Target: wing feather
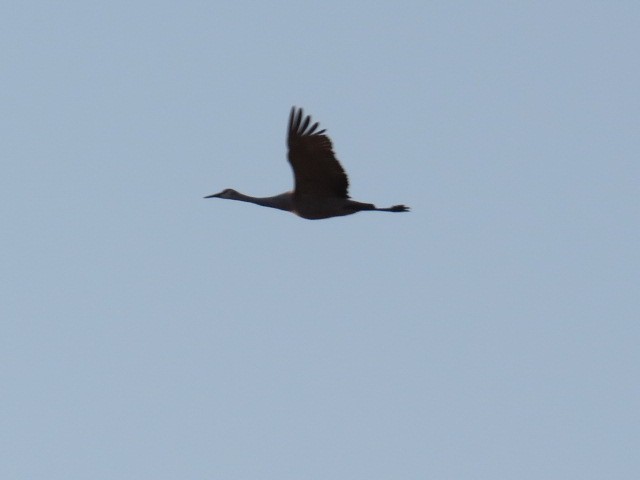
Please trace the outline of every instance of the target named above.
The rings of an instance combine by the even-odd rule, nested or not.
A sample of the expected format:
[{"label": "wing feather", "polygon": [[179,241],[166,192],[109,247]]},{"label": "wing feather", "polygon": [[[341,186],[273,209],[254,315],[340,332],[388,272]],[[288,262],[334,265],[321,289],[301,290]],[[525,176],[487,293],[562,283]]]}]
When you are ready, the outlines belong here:
[{"label": "wing feather", "polygon": [[288,133],[288,158],[294,173],[296,194],[349,198],[348,193],[348,179],[344,170],[336,158],[332,148],[331,140],[324,134],[325,130],[316,131],[319,125],[317,122],[308,128],[311,121],[310,115],[305,117],[302,108],[292,107],[290,115]]}]

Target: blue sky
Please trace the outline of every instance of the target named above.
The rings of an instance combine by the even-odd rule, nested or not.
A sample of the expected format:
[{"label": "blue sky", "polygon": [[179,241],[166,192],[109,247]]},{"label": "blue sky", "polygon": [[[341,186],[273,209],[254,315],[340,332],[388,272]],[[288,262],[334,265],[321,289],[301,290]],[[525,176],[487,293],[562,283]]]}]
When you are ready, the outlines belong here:
[{"label": "blue sky", "polygon": [[[206,2],[12,2],[1,7],[2,109],[2,274],[0,373],[3,383],[0,476],[13,479],[392,479],[566,479],[637,478],[640,473],[639,298],[640,63],[640,6],[635,2]],[[307,221],[281,211],[202,197],[230,186],[253,196],[273,195],[292,188],[284,141],[290,106],[301,106],[326,128],[349,175],[353,199],[385,206],[403,202],[413,208],[410,214],[365,213],[322,221]]]}]

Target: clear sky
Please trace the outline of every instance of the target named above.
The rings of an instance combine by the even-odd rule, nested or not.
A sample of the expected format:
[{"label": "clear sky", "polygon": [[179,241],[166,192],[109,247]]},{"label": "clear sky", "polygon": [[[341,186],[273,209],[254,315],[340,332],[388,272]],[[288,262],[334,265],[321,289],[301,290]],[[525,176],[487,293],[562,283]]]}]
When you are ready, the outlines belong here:
[{"label": "clear sky", "polygon": [[[230,480],[359,479],[640,479],[640,226],[640,2],[363,2],[127,1],[5,2],[1,8],[1,211],[0,478],[15,480],[212,479]],[[285,212],[202,196],[230,187],[260,197],[290,190],[293,181],[285,155],[286,122],[291,105],[303,106],[327,131],[350,178],[352,198],[385,206],[405,202],[411,214],[369,213],[309,222]]]}]

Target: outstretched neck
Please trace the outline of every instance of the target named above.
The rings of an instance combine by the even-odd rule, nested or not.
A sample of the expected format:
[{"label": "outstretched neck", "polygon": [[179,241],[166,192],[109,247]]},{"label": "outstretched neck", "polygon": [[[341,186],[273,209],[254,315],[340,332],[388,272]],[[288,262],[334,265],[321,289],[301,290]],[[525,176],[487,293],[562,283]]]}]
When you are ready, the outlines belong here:
[{"label": "outstretched neck", "polygon": [[254,197],[235,192],[233,196],[229,198],[231,199],[256,204],[262,206],[274,208],[287,211],[292,211],[293,209],[292,193],[290,192],[283,193],[275,196],[267,197]]}]

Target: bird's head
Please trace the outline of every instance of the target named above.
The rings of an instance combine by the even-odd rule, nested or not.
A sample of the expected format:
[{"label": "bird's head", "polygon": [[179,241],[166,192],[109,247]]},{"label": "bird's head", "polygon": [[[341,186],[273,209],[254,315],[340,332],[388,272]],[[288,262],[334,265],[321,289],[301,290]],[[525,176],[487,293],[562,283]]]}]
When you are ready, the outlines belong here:
[{"label": "bird's head", "polygon": [[238,193],[238,192],[232,189],[228,188],[218,193],[203,197],[206,198],[215,198],[232,199],[236,197]]}]

